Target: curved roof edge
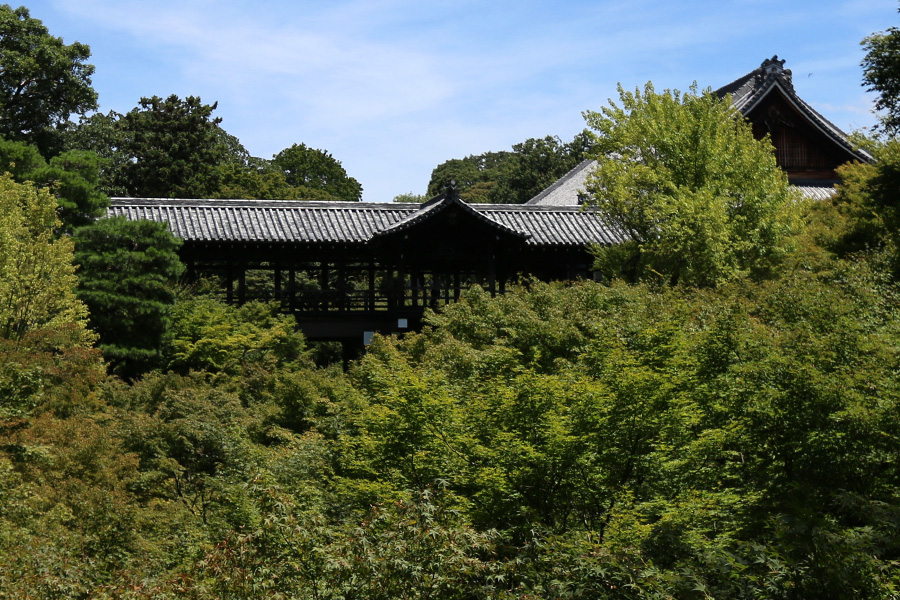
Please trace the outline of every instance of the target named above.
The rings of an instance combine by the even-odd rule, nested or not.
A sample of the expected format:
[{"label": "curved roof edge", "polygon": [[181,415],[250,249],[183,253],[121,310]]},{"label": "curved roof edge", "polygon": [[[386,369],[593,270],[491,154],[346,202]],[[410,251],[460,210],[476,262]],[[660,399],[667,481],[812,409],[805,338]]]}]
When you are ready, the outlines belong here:
[{"label": "curved roof edge", "polygon": [[527,239],[531,235],[511,228],[488,217],[473,208],[468,204],[462,201],[457,194],[442,194],[422,204],[420,209],[404,217],[385,229],[375,232],[371,238],[378,239],[407,230],[423,222],[452,207],[456,207],[477,220],[508,235],[522,239]]}]

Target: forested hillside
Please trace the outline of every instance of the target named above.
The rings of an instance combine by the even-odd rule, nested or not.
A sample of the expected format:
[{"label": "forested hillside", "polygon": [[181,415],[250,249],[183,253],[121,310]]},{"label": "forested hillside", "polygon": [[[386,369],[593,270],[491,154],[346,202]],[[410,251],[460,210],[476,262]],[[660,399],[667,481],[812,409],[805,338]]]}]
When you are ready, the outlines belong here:
[{"label": "forested hillside", "polygon": [[[9,170],[0,183],[0,599],[513,598],[633,599],[654,598],[897,598],[900,594],[900,310],[897,195],[900,160],[893,119],[867,144],[878,161],[842,167],[844,182],[833,200],[806,203],[792,196],[766,148],[706,93],[655,93],[650,85],[587,119],[601,147],[645,131],[644,105],[683,140],[650,142],[657,165],[635,144],[597,172],[594,201],[634,231],[630,244],[597,254],[606,282],[545,283],[528,279],[502,297],[474,287],[440,313],[429,313],[423,332],[378,338],[349,370],[323,362],[275,305],[228,306],[206,292],[203,283],[181,281],[176,239],[152,224],[96,220],[109,193],[264,195],[251,190],[315,192],[352,201],[357,187],[321,188],[315,174],[337,162],[298,143],[265,163],[243,154],[198,99],[148,99],[128,115],[90,115],[74,127],[66,119],[91,109],[91,96],[80,86],[67,104],[6,132],[0,153]],[[128,128],[148,126],[146,140],[165,131],[163,117],[196,124],[198,154],[156,156],[143,166]],[[866,39],[865,82],[880,91],[900,80],[896,55],[875,49],[898,44],[899,31]],[[25,44],[57,43],[25,10],[0,7],[0,49],[21,34]],[[88,49],[80,44],[67,51],[89,86]],[[0,80],[0,114],[15,110],[8,83]],[[615,205],[630,194],[647,202],[633,212]],[[734,187],[748,169],[755,180]]]}]

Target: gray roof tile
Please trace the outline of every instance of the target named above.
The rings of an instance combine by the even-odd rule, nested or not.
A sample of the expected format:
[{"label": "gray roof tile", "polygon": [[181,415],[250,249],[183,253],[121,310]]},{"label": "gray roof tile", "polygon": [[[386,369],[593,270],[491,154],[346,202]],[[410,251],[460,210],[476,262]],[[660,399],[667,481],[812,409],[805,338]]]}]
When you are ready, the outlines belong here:
[{"label": "gray roof tile", "polygon": [[[187,241],[257,242],[330,243],[364,244],[379,233],[413,226],[440,202],[429,205],[414,204],[358,203],[303,201],[195,200],[114,198],[108,211],[108,216],[121,216],[131,220],[145,219],[167,223],[175,236]],[[525,239],[526,244],[532,246],[581,246],[594,243],[613,244],[623,238],[605,225],[594,211],[585,211],[576,206],[484,205],[463,205],[480,218]]]}]

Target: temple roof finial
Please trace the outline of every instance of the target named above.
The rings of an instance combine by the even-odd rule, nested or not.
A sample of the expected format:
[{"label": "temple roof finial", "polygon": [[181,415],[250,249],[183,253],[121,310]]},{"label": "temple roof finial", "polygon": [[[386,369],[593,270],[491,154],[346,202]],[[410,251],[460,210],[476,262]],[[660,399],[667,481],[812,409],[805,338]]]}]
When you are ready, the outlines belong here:
[{"label": "temple roof finial", "polygon": [[777,55],[774,55],[771,59],[767,59],[762,62],[761,67],[766,73],[777,73],[783,71],[783,67],[785,60],[783,59],[779,60]]},{"label": "temple roof finial", "polygon": [[455,179],[451,179],[446,189],[445,195],[448,199],[459,200],[460,196]]},{"label": "temple roof finial", "polygon": [[762,73],[761,78],[766,79],[771,77],[775,77],[781,79],[783,83],[792,87],[792,73],[790,69],[784,69],[785,59],[779,59],[777,55],[773,55],[772,59],[767,59],[762,62],[760,69]]},{"label": "temple roof finial", "polygon": [[790,78],[792,72],[788,69],[784,69],[785,59],[778,59],[778,55],[774,55],[771,59],[764,60],[761,65],[761,69],[768,75],[779,75],[783,74]]}]

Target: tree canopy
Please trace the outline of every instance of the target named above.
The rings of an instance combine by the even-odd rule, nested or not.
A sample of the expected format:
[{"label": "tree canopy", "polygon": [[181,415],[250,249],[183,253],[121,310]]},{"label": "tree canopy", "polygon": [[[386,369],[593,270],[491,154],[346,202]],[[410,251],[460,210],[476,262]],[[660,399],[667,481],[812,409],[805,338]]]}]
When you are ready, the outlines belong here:
[{"label": "tree canopy", "polygon": [[173,284],[184,269],[176,252],[181,242],[173,237],[165,224],[148,221],[128,221],[122,218],[107,218],[77,230],[74,237],[76,242],[75,261],[80,266],[78,296],[90,309],[90,325],[100,336],[100,347],[115,370],[123,376],[132,377],[157,365],[160,355],[163,336],[168,328],[168,311],[174,299]]},{"label": "tree canopy", "polygon": [[199,98],[189,97],[183,100],[173,95],[164,100],[157,97],[141,99],[140,105],[125,115],[116,113],[96,114],[84,119],[66,135],[67,147],[73,149],[85,148],[96,152],[103,161],[100,188],[111,196],[249,199],[361,200],[362,188],[327,151],[310,149],[303,144],[295,144],[268,160],[251,156],[237,138],[221,128],[221,119],[211,116],[217,104],[204,105]]},{"label": "tree canopy", "polygon": [[513,158],[507,177],[501,181],[493,195],[493,202],[498,203],[525,203],[575,167],[584,159],[592,148],[594,143],[593,135],[586,130],[575,135],[571,142],[563,142],[558,136],[547,136],[543,138],[532,138],[513,146]]},{"label": "tree canopy", "polygon": [[84,329],[87,313],[85,305],[75,297],[76,278],[73,262],[73,243],[69,237],[56,237],[55,230],[61,225],[56,214],[57,200],[45,190],[38,190],[32,185],[15,183],[8,174],[0,177],[0,337],[15,340],[36,329],[72,324]]},{"label": "tree canopy", "polygon": [[610,224],[628,234],[632,240],[620,246],[600,251],[600,261],[609,276],[625,275],[632,278],[661,276],[665,281],[707,286],[745,275],[761,273],[773,265],[783,251],[782,243],[791,229],[791,195],[785,174],[778,166],[769,140],[756,141],[749,126],[732,107],[728,99],[720,99],[709,91],[698,92],[695,86],[686,94],[675,91],[656,92],[649,82],[642,91],[629,92],[619,87],[620,105],[613,103],[597,112],[585,111],[586,122],[597,131],[597,168],[587,185],[593,201]]},{"label": "tree canopy", "polygon": [[890,134],[896,134],[900,129],[900,29],[893,27],[885,31],[868,36],[861,42],[866,54],[862,63],[863,71],[863,85],[879,94],[875,104],[876,109],[882,111],[881,120],[883,129]]},{"label": "tree canopy", "polygon": [[0,137],[0,169],[10,173],[17,182],[22,183],[29,181],[40,187],[48,188],[58,199],[62,231],[70,233],[77,227],[88,224],[94,219],[102,215],[109,202],[108,197],[99,190],[100,180],[100,161],[93,152],[80,150],[70,150],[53,157],[48,162],[43,159],[37,148],[26,143],[7,140]]},{"label": "tree canopy", "polygon": [[181,99],[173,94],[164,100],[156,96],[141,99],[138,106],[115,121],[118,134],[116,150],[122,157],[117,161],[118,171],[113,174],[111,185],[123,189],[128,195],[142,197],[169,197],[198,198],[207,197],[218,187],[216,166],[225,161],[227,149],[220,134],[220,119],[212,116],[217,104],[203,104],[200,98],[192,96]]},{"label": "tree canopy", "polygon": [[72,114],[83,114],[97,107],[97,95],[91,86],[91,77],[95,67],[85,62],[91,55],[88,45],[75,42],[66,46],[61,38],[52,36],[40,20],[31,17],[25,6],[14,9],[5,4],[0,6],[0,135],[13,140],[25,140],[35,143],[47,154],[47,140],[41,137],[55,127],[65,123]]},{"label": "tree canopy", "polygon": [[429,198],[444,192],[451,180],[455,181],[462,200],[472,203],[522,203],[526,202],[577,165],[583,159],[593,143],[592,135],[586,130],[575,136],[571,142],[566,143],[556,136],[547,136],[543,138],[532,138],[512,146],[512,151],[488,152],[459,159],[449,159],[433,169],[427,192]]},{"label": "tree canopy", "polygon": [[332,157],[327,151],[310,148],[301,142],[285,149],[274,156],[271,163],[284,177],[287,182],[292,186],[326,193],[336,199],[346,201],[359,201],[362,197],[362,186],[357,180],[347,174],[340,162]]}]

